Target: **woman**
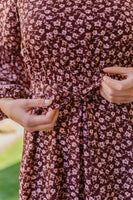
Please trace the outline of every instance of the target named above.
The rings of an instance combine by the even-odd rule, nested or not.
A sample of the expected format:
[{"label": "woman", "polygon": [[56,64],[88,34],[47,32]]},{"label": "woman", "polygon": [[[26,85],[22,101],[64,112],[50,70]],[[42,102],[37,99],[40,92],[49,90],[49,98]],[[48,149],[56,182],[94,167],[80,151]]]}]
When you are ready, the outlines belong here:
[{"label": "woman", "polygon": [[[0,94],[1,120],[8,117],[21,124],[24,128],[24,143],[23,154],[20,171],[20,189],[19,196],[20,200],[65,200],[105,200],[109,199],[118,200],[131,200],[133,197],[133,165],[132,148],[133,126],[132,122],[133,108],[133,62],[133,5],[132,0],[117,0],[113,1],[109,0],[74,0],[76,1],[68,0],[0,0],[0,75]],[[22,53],[20,47],[22,44]]]}]

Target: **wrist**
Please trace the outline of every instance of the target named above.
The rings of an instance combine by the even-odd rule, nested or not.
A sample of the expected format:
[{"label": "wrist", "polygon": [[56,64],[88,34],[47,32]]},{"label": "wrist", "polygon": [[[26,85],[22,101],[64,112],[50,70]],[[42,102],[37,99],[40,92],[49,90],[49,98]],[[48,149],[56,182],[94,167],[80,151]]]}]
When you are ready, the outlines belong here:
[{"label": "wrist", "polygon": [[8,100],[12,100],[14,98],[10,98],[6,97],[8,98],[0,98],[0,109],[1,107],[2,102]]}]

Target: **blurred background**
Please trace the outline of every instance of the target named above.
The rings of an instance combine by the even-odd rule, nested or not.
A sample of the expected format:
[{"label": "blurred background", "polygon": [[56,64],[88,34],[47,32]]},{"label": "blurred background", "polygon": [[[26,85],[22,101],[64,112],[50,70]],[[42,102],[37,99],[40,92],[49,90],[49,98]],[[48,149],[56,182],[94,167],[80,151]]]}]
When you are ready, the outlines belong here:
[{"label": "blurred background", "polygon": [[7,119],[0,121],[0,200],[19,200],[19,174],[20,164],[22,156],[23,140],[23,136],[24,128],[15,122],[10,119]]}]

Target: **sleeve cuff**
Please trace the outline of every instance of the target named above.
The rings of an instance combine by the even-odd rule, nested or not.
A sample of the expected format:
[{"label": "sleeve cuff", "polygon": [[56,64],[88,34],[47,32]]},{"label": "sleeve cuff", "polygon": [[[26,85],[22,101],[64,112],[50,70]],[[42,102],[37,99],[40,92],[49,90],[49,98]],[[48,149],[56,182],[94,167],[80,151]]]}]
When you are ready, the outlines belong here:
[{"label": "sleeve cuff", "polygon": [[[11,85],[0,85],[0,98],[12,98],[14,99],[27,98],[29,97],[29,91],[28,89],[23,87],[24,86],[13,84],[9,84]],[[9,117],[4,113],[3,113],[1,109],[0,108],[0,121],[5,119]]]},{"label": "sleeve cuff", "polygon": [[29,91],[28,89],[23,87],[24,86],[13,84],[9,85],[0,85],[0,98],[7,98],[7,97],[16,99],[21,98],[27,98],[29,95]]}]

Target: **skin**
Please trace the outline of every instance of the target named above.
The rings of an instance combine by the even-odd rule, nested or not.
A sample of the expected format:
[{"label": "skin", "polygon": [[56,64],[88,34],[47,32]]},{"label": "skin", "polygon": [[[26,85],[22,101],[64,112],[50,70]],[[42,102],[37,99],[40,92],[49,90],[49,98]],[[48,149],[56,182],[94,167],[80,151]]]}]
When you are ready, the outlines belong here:
[{"label": "skin", "polygon": [[[44,99],[21,99],[5,98],[1,98],[0,101],[0,107],[3,112],[11,119],[15,121],[21,125],[27,130],[31,132],[34,131],[49,131],[53,129],[58,118],[59,114],[59,109],[57,109],[47,112],[46,115],[37,115],[31,114],[32,108],[35,107],[46,107],[52,104],[52,100],[53,99],[49,100],[49,103],[45,103]],[[107,80],[102,81],[100,88],[100,94],[108,101],[114,103],[129,103],[133,101],[133,68],[117,67],[111,67],[109,68],[104,68],[103,71],[107,73],[114,74],[120,74],[125,76],[126,74],[126,79],[124,80],[116,80],[106,76],[102,77]]]},{"label": "skin", "polygon": [[54,127],[59,114],[59,109],[52,110],[46,113],[46,115],[39,115],[31,114],[32,108],[35,107],[46,107],[52,104],[52,99],[47,103],[46,104],[44,99],[21,99],[5,98],[1,98],[0,101],[0,107],[3,112],[11,119],[15,121],[25,128],[26,130],[31,132],[36,131],[49,131],[53,129]]},{"label": "skin", "polygon": [[126,79],[122,80],[116,80],[111,78],[107,76],[104,76],[104,80],[105,79],[102,83],[100,88],[100,92],[101,96],[102,96],[107,100],[112,103],[129,103],[133,102],[133,68],[119,67],[110,67],[108,68],[104,68],[103,71],[110,74],[118,74],[126,76]]}]

